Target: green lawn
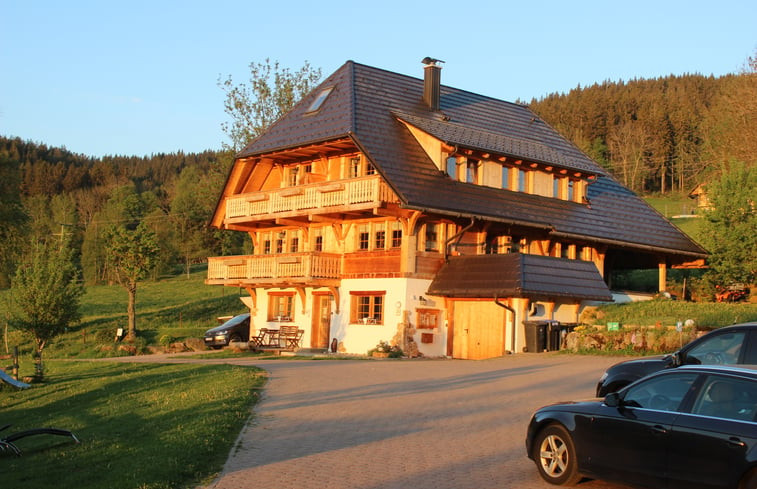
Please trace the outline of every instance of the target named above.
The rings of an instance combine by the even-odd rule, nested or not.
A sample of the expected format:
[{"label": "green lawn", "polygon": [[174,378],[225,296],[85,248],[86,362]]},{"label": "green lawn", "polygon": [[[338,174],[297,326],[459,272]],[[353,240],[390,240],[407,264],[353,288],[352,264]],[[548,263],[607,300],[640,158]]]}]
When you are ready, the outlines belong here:
[{"label": "green lawn", "polygon": [[19,488],[137,489],[189,488],[208,481],[220,471],[265,381],[265,376],[257,369],[223,365],[169,365],[66,361],[48,361],[48,381],[23,391],[6,386],[0,389],[0,425],[12,423],[12,427],[0,435],[37,427],[56,427],[73,431],[82,442],[78,445],[68,438],[45,435],[26,438],[16,442],[24,453],[18,459],[9,452],[0,452],[0,487]]},{"label": "green lawn", "polygon": [[646,202],[664,216],[685,233],[695,240],[699,241],[700,237],[700,230],[702,219],[699,217],[675,217],[678,216],[686,216],[695,215],[696,205],[695,201],[682,194],[667,194],[663,196],[655,195],[643,197]]},{"label": "green lawn", "polygon": [[[206,267],[198,267],[189,277],[182,275],[151,281],[140,282],[137,291],[137,313],[138,347],[143,348],[148,345],[159,345],[162,337],[167,336],[176,340],[188,338],[200,338],[207,329],[218,325],[217,317],[247,312],[246,308],[239,299],[239,291],[233,288],[205,285]],[[117,328],[127,328],[127,292],[118,285],[88,286],[81,302],[82,321],[52,342],[45,350],[46,358],[86,358],[125,355],[117,350],[114,340]],[[23,354],[28,357],[32,350],[30,340],[18,332],[10,331],[8,337],[9,347],[19,345]],[[0,305],[3,296],[7,291],[0,291]]]},{"label": "green lawn", "polygon": [[655,300],[623,304],[613,304],[601,306],[594,313],[582,315],[582,319],[589,324],[602,325],[608,322],[618,322],[625,325],[644,326],[654,326],[659,323],[665,326],[675,326],[678,321],[685,321],[690,318],[696,322],[698,329],[710,329],[743,322],[757,321],[757,303],[697,303],[659,299]]}]

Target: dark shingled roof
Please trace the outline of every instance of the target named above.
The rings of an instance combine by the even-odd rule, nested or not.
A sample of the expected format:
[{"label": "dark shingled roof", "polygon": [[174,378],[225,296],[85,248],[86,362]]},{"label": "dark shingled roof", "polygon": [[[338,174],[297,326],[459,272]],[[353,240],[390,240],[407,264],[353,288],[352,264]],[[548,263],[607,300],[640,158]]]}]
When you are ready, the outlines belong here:
[{"label": "dark shingled roof", "polygon": [[[704,250],[633,193],[608,176],[605,171],[526,107],[442,85],[440,111],[432,111],[423,102],[423,80],[348,61],[237,156],[246,157],[348,137],[370,160],[396,193],[404,207],[456,216],[475,217],[542,228],[567,239],[583,239],[650,251],[697,257],[707,256]],[[402,121],[409,123],[449,144],[543,163],[598,176],[587,190],[590,205],[454,181],[437,168]],[[307,115],[306,110],[325,87],[334,89],[317,112]]]},{"label": "dark shingled roof", "polygon": [[604,282],[595,265],[591,262],[517,253],[501,255],[476,255],[451,257],[436,275],[427,292],[431,295],[460,298],[491,298],[516,297],[539,298],[563,298],[579,300],[596,300],[605,301],[612,300],[612,295]]}]

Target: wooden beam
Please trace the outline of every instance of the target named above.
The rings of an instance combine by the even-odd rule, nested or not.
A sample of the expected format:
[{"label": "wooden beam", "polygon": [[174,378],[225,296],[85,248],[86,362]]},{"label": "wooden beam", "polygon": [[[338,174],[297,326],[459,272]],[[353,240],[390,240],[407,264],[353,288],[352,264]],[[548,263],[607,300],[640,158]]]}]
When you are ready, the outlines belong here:
[{"label": "wooden beam", "polygon": [[245,286],[244,288],[248,293],[251,297],[254,308],[257,309],[257,297],[256,288],[249,286]]},{"label": "wooden beam", "polygon": [[323,215],[310,214],[308,217],[308,221],[316,223],[339,223],[343,222],[343,218],[334,218]]},{"label": "wooden beam", "polygon": [[285,226],[302,227],[307,226],[307,220],[301,220],[289,218],[276,218],[275,223],[280,226]]},{"label": "wooden beam", "polygon": [[336,304],[336,314],[340,314],[340,296],[339,287],[335,286],[329,286],[328,288],[329,290],[334,296]]},{"label": "wooden beam", "polygon": [[295,289],[300,299],[302,306],[302,314],[304,315],[306,312],[306,291],[304,287],[295,287]]},{"label": "wooden beam", "polygon": [[403,232],[408,236],[413,236],[417,233],[417,229],[419,220],[423,213],[419,211],[412,211],[411,215],[406,219],[401,220],[403,227]]}]

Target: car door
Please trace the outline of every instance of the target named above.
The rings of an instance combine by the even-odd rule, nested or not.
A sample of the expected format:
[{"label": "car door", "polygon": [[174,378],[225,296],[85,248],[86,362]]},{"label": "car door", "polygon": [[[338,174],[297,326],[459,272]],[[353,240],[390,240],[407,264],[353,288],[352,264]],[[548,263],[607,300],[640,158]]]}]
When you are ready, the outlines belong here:
[{"label": "car door", "polygon": [[722,375],[708,375],[698,392],[690,413],[683,413],[675,420],[670,440],[671,448],[668,472],[674,487],[685,487],[689,489],[708,489],[734,487],[750,463],[754,462],[757,450],[757,382],[749,379]]},{"label": "car door", "polygon": [[635,383],[620,392],[620,406],[602,405],[593,420],[586,452],[587,464],[597,476],[606,478],[655,487],[664,487],[671,430],[675,420],[679,414],[678,410],[698,374],[692,372],[669,371]]}]

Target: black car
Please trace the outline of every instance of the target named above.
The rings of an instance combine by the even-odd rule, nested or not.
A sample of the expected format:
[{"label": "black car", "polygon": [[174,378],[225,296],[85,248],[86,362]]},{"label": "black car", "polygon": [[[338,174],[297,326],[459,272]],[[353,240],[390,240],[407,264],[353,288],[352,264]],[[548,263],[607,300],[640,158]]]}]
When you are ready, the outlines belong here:
[{"label": "black car", "polygon": [[221,325],[206,331],[204,337],[205,345],[212,348],[218,349],[228,345],[232,342],[247,341],[249,338],[250,318],[250,314],[244,314],[233,317]]},{"label": "black car", "polygon": [[689,364],[757,364],[757,323],[746,323],[716,329],[686,345],[678,351],[669,355],[646,357],[623,362],[613,365],[601,376],[596,389],[596,396],[601,397],[618,390],[634,381],[654,372]]},{"label": "black car", "polygon": [[713,366],[686,366],[655,373],[609,395],[603,400],[558,404],[541,408],[533,415],[527,431],[526,448],[528,457],[534,460],[542,478],[553,484],[564,485],[575,484],[583,477],[603,479],[651,488],[722,489],[757,489],[757,371],[757,367]]}]

